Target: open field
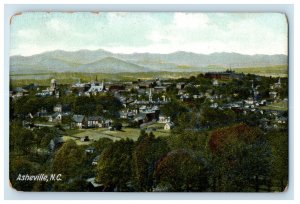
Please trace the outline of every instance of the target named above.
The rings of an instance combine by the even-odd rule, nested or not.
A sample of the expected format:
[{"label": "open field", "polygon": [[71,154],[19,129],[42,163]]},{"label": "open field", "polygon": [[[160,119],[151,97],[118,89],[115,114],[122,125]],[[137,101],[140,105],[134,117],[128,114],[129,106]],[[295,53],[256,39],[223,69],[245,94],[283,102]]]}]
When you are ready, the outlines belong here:
[{"label": "open field", "polygon": [[261,107],[261,109],[266,110],[273,110],[284,111],[288,110],[288,102],[286,101],[282,101],[280,102],[272,103],[272,104],[265,106]]},{"label": "open field", "polygon": [[279,66],[262,67],[263,68],[259,67],[241,68],[234,68],[232,69],[239,73],[246,73],[259,75],[264,76],[287,77],[288,73],[288,67],[285,65],[277,65]]},{"label": "open field", "polygon": [[[76,140],[77,145],[86,145],[98,140],[101,138],[108,138],[114,141],[127,138],[131,139],[135,141],[137,140],[140,134],[140,129],[136,128],[124,128],[123,127],[121,131],[111,131],[106,128],[99,128],[95,129],[88,129],[68,130],[65,135],[64,138],[65,141],[71,139]],[[161,126],[164,124],[154,124],[150,127],[160,127],[155,130],[157,131],[153,131],[153,132],[156,137],[165,136],[169,136],[170,131],[168,130],[164,130]],[[81,142],[80,139],[81,138],[87,136],[89,136],[90,141],[88,142]]]}]

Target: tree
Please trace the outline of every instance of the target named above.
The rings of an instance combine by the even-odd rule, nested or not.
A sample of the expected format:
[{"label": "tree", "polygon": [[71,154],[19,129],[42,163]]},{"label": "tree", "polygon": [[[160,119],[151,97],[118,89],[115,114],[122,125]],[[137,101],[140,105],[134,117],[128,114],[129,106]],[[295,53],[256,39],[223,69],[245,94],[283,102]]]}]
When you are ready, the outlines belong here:
[{"label": "tree", "polygon": [[206,170],[202,158],[198,158],[192,151],[186,150],[176,150],[169,153],[163,158],[159,161],[156,167],[155,171],[155,175],[157,186],[169,186],[168,192],[169,191],[181,192],[188,191],[186,192],[193,191],[197,192],[206,191],[208,187],[208,179]]},{"label": "tree", "polygon": [[133,152],[133,160],[134,174],[136,185],[137,191],[152,191],[154,179],[154,169],[157,161],[167,154],[169,148],[167,142],[161,138],[155,138],[152,132],[148,135],[141,135],[137,142],[137,144]]},{"label": "tree", "polygon": [[102,151],[112,145],[113,142],[114,141],[108,138],[100,138],[99,140],[93,143],[94,147],[96,148],[97,152],[101,153]]},{"label": "tree", "polygon": [[34,143],[35,143],[34,138],[32,131],[22,128],[21,124],[17,123],[18,122],[14,122],[10,124],[10,132],[9,136],[10,142],[10,152],[13,152],[19,154],[27,154],[31,152],[31,149]]},{"label": "tree", "polygon": [[81,167],[83,166],[84,158],[83,149],[78,146],[74,140],[67,140],[69,141],[65,142],[62,146],[56,153],[53,160],[53,173],[62,174],[63,178],[64,181],[68,181],[70,178],[77,177],[81,175]]},{"label": "tree", "polygon": [[28,160],[24,158],[12,158],[11,156],[9,167],[10,167],[9,172],[9,176],[12,187],[19,191],[31,191],[33,187],[35,182],[33,181],[24,181],[17,179],[20,177],[18,176],[22,176],[20,178],[24,175],[35,175],[39,173],[38,170],[38,168],[35,163],[31,162]]},{"label": "tree", "polygon": [[97,166],[96,173],[96,178],[97,182],[103,184],[108,191],[112,191],[115,189],[118,191],[130,191],[130,185],[132,178],[132,154],[134,143],[132,140],[128,139],[117,141],[104,150],[101,154],[100,159]]},{"label": "tree", "polygon": [[169,116],[170,116],[173,121],[179,114],[180,114],[188,111],[188,108],[183,104],[175,99],[168,103],[168,104],[161,107],[161,111],[164,115]]},{"label": "tree", "polygon": [[228,127],[218,129],[212,132],[209,142],[209,146],[212,153],[211,164],[210,170],[212,191],[227,191],[231,192],[236,191],[240,192],[251,191],[259,191],[262,184],[267,184],[265,179],[269,178],[272,159],[270,144],[265,139],[261,131],[255,127],[250,127],[244,124],[238,124]]},{"label": "tree", "polygon": [[117,122],[113,124],[113,127],[118,131],[120,131],[122,128],[122,123],[118,122]]},{"label": "tree", "polygon": [[234,112],[235,111],[229,110],[231,109],[222,110],[210,108],[205,108],[202,110],[201,119],[201,125],[208,127],[213,127],[218,126],[227,125],[236,121],[236,116]]},{"label": "tree", "polygon": [[272,161],[271,175],[270,180],[271,184],[269,185],[272,185],[276,187],[278,186],[280,191],[284,191],[285,188],[288,184],[288,170],[289,166],[288,157],[288,134],[286,130],[283,130],[279,131],[273,131],[269,132],[266,136],[268,141],[271,145],[272,150],[272,154],[274,158]]}]

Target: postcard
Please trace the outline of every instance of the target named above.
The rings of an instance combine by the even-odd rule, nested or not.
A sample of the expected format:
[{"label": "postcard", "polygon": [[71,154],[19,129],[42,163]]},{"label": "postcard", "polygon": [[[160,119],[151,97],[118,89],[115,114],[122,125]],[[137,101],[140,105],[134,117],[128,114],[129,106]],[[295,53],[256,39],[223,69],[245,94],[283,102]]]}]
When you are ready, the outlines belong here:
[{"label": "postcard", "polygon": [[282,192],[288,189],[288,22],[286,16],[281,13],[155,12],[100,12],[28,12],[18,13],[11,17],[10,27],[9,144],[9,177],[11,187],[19,191],[50,192]]}]

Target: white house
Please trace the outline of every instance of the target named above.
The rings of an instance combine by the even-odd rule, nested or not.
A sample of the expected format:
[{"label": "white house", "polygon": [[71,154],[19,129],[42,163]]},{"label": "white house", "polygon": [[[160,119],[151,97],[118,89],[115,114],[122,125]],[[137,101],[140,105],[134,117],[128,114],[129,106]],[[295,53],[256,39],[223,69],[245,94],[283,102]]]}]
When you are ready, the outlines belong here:
[{"label": "white house", "polygon": [[83,115],[73,115],[73,117],[72,118],[75,124],[75,126],[81,129],[83,128],[83,123],[85,116]]},{"label": "white house", "polygon": [[159,118],[158,123],[165,123],[170,122],[170,117],[164,115],[160,115]]},{"label": "white house", "polygon": [[169,130],[174,128],[174,123],[172,122],[167,122],[164,127],[165,130]]}]

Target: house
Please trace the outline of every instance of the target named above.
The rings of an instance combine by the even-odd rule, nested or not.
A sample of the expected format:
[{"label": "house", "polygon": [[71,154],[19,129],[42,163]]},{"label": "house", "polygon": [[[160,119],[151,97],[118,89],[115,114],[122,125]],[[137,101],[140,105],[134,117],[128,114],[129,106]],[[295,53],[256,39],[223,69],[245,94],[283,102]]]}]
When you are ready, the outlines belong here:
[{"label": "house", "polygon": [[49,117],[48,121],[51,122],[61,122],[62,121],[63,115],[62,113],[57,112],[53,114],[49,116]]},{"label": "house", "polygon": [[185,90],[179,90],[177,95],[183,95],[188,91]]},{"label": "house", "polygon": [[286,124],[288,120],[286,117],[280,116],[282,117],[278,117],[277,119],[277,123],[282,124]]},{"label": "house", "polygon": [[89,117],[85,117],[84,121],[85,127],[89,128],[93,128],[100,127],[100,122],[101,124],[102,118],[99,116],[87,116]]},{"label": "house", "polygon": [[134,119],[134,121],[138,122],[140,124],[147,122],[147,120],[146,113],[140,113],[136,115]]},{"label": "house", "polygon": [[180,96],[180,100],[183,101],[190,101],[190,99],[191,99],[189,94],[184,94]]},{"label": "house", "polygon": [[120,118],[127,119],[133,119],[134,115],[135,114],[131,111],[121,111],[120,113],[119,111],[120,117]]},{"label": "house", "polygon": [[58,104],[54,106],[53,109],[54,112],[66,112],[70,111],[70,106],[66,104],[62,105],[63,104]]},{"label": "house", "polygon": [[54,112],[62,112],[62,105],[60,104],[58,104],[54,106],[53,109]]},{"label": "house", "polygon": [[167,122],[164,127],[164,130],[168,130],[173,129],[175,125],[174,124],[173,122]]},{"label": "house", "polygon": [[12,91],[10,91],[10,97],[13,97],[11,98],[15,99],[28,95],[29,92],[23,88],[22,87],[18,87],[16,88]]},{"label": "house", "polygon": [[165,123],[170,122],[170,117],[169,116],[161,115],[159,117],[158,123]]},{"label": "house", "polygon": [[277,92],[273,91],[269,92],[269,95],[271,99],[276,99],[277,95]]},{"label": "house", "polygon": [[250,97],[246,100],[244,100],[245,104],[248,105],[253,105],[254,103],[254,102],[253,98]]},{"label": "house", "polygon": [[37,93],[34,95],[43,97],[52,96],[53,95],[53,91],[50,91],[48,87],[47,89],[43,90],[42,91],[42,92]]},{"label": "house", "polygon": [[184,88],[185,87],[185,83],[184,82],[180,82],[176,84],[176,88],[180,90]]},{"label": "house", "polygon": [[85,116],[83,115],[73,115],[72,119],[75,124],[75,126],[79,128],[80,129],[82,129],[84,126],[84,124],[83,124]]},{"label": "house", "polygon": [[209,106],[212,108],[218,108],[218,103],[214,103]]},{"label": "house", "polygon": [[39,110],[35,115],[35,116],[40,117],[47,117],[48,115],[48,113],[46,109],[42,107],[40,110],[39,108]]},{"label": "house", "polygon": [[213,79],[213,83],[212,81],[213,86],[218,86],[219,84],[217,79]]},{"label": "house", "polygon": [[93,159],[92,164],[93,166],[97,165],[100,158],[100,155],[98,155]]},{"label": "house", "polygon": [[53,151],[63,144],[64,142],[63,137],[57,136],[51,140],[49,144],[49,148],[52,152]]},{"label": "house", "polygon": [[104,119],[106,120],[102,120],[100,126],[100,127],[104,127],[107,128],[111,126],[113,121],[110,119]]},{"label": "house", "polygon": [[92,154],[97,150],[93,147],[89,147],[85,149],[85,152],[89,154]]},{"label": "house", "polygon": [[27,129],[31,129],[35,127],[33,122],[29,121],[27,121],[23,120],[22,122],[22,126]]}]

